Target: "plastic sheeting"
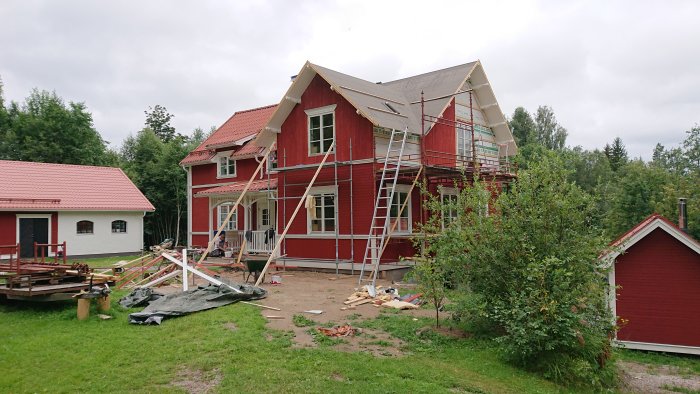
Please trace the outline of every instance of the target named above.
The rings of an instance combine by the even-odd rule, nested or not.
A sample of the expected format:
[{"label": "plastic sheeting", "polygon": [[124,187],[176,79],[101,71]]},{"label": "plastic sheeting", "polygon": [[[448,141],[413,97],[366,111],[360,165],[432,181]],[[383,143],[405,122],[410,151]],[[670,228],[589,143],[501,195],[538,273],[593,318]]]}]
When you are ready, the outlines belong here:
[{"label": "plastic sheeting", "polygon": [[[160,324],[163,319],[180,316],[231,304],[240,301],[261,299],[266,297],[267,291],[259,287],[237,284],[226,284],[219,286],[210,284],[206,286],[200,286],[185,292],[180,292],[163,296],[149,302],[147,307],[143,311],[129,314],[129,323],[136,324]],[[136,292],[143,289],[135,289],[127,298],[132,297],[138,299]],[[233,287],[243,292],[241,293],[235,292],[229,286]],[[140,298],[144,298],[145,294],[140,294]]]}]

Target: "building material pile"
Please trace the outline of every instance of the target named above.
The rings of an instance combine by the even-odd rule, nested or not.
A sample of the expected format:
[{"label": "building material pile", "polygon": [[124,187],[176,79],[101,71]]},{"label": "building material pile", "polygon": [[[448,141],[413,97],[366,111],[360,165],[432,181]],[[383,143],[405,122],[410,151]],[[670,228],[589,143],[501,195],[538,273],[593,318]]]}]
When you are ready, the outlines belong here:
[{"label": "building material pile", "polygon": [[421,303],[420,296],[423,294],[410,294],[400,298],[397,290],[393,288],[385,289],[381,286],[366,285],[353,293],[343,303],[347,306],[340,309],[342,310],[353,309],[359,305],[368,304],[378,307],[380,306],[389,308],[400,309],[418,309]]}]

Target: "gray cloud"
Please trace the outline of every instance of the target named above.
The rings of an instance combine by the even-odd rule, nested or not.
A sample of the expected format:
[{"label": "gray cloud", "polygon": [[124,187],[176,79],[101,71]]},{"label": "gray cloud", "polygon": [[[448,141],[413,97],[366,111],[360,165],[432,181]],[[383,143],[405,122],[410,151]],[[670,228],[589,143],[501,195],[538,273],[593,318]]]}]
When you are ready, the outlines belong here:
[{"label": "gray cloud", "polygon": [[194,128],[222,124],[234,111],[277,102],[289,85],[289,76],[296,74],[306,59],[371,81],[389,80],[481,58],[506,115],[521,104],[531,111],[544,104],[552,106],[560,122],[570,130],[569,144],[589,148],[600,147],[617,136],[622,137],[632,155],[649,157],[656,141],[671,146],[682,140],[685,131],[700,121],[700,51],[696,50],[700,29],[694,19],[700,14],[700,4],[691,1],[651,2],[430,2],[393,1],[381,2],[262,1],[246,2],[182,1],[119,2],[11,0],[0,3],[0,74],[5,85],[5,99],[21,101],[33,87],[55,91],[67,100],[85,102],[94,116],[96,127],[114,146],[143,126],[143,110],[158,103],[175,115],[174,123],[180,132],[188,133]]}]

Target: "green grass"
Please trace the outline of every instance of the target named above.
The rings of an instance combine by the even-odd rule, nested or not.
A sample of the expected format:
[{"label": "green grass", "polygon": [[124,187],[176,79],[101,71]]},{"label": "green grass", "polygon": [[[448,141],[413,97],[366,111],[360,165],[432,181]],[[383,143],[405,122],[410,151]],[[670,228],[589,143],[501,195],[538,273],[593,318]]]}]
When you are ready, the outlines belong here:
[{"label": "green grass", "polygon": [[392,359],[376,358],[370,354],[341,352],[330,346],[314,348],[293,348],[291,332],[268,330],[258,308],[236,304],[165,321],[161,326],[136,326],[127,324],[127,311],[117,305],[115,295],[110,320],[99,320],[94,309],[88,321],[76,321],[76,305],[71,302],[47,304],[0,302],[0,329],[0,387],[6,392],[183,392],[172,384],[186,370],[202,371],[202,376],[221,376],[218,392],[405,393],[465,392],[480,393],[549,393],[569,390],[505,364],[499,358],[490,343],[485,341],[451,339],[430,333],[418,336],[415,332],[431,322],[427,320],[414,321],[406,315],[383,313],[375,320],[356,321],[357,325],[384,330],[406,341],[406,355]]},{"label": "green grass", "polygon": [[71,264],[75,262],[85,263],[94,268],[111,268],[113,264],[122,261],[131,261],[141,256],[138,255],[128,255],[124,256],[115,256],[96,258],[76,259],[68,258],[68,264]]}]

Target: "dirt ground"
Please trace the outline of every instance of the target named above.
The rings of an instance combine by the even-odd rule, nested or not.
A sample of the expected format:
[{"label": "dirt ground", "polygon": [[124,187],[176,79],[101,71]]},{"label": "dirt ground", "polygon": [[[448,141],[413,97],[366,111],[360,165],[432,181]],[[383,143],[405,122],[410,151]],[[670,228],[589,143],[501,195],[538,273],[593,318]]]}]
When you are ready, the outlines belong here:
[{"label": "dirt ground", "polygon": [[[309,332],[315,326],[351,324],[359,320],[374,318],[380,314],[380,308],[368,303],[351,309],[342,303],[358,288],[358,275],[341,275],[337,276],[333,273],[326,273],[298,271],[268,273],[264,287],[268,292],[268,297],[256,302],[281,309],[281,311],[261,309],[261,314],[268,318],[267,326],[272,329],[294,332],[294,344],[298,347],[313,347],[318,346]],[[344,338],[334,349],[345,351],[367,351],[379,356],[397,355],[401,352],[401,342],[384,332],[363,328],[362,335]],[[414,285],[397,283],[393,284],[389,281],[378,279],[377,286],[382,286],[380,290],[391,288],[397,289],[400,295],[417,293]],[[429,309],[402,310],[399,313],[411,316],[434,316],[434,312]],[[317,323],[313,326],[297,327],[293,321],[294,315],[301,315]],[[241,281],[240,272],[224,275],[235,281]],[[280,276],[281,284],[269,284],[272,275]],[[321,314],[304,313],[310,310],[321,310]]]},{"label": "dirt ground", "polygon": [[700,392],[700,376],[694,376],[685,374],[676,367],[665,365],[652,365],[633,362],[619,361],[618,366],[620,370],[625,390],[634,393],[661,393],[684,392]]}]

